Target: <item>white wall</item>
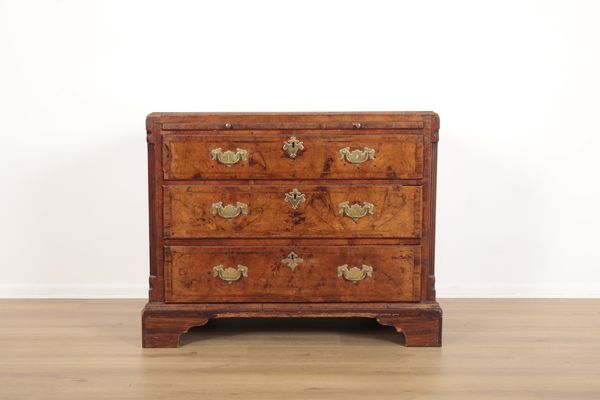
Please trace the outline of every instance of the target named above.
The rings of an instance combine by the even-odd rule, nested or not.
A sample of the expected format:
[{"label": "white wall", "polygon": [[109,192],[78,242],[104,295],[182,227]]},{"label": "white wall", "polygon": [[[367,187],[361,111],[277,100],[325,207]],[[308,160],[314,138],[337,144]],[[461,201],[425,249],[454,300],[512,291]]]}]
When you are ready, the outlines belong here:
[{"label": "white wall", "polygon": [[130,1],[0,1],[0,182],[0,297],[62,297],[145,296],[148,271],[145,115],[151,111],[435,110],[442,116],[439,162],[437,280],[439,296],[600,296],[600,211],[599,168],[600,4],[592,1],[420,1],[390,2],[366,1],[230,2]]}]

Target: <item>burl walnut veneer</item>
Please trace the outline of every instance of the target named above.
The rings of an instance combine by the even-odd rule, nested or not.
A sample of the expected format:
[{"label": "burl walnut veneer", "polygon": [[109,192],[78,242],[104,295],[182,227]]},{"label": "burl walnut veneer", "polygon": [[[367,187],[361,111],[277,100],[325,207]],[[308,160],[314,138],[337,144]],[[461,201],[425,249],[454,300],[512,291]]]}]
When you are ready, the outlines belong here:
[{"label": "burl walnut veneer", "polygon": [[406,346],[441,346],[441,310],[435,299],[434,257],[436,166],[439,119],[434,112],[391,112],[383,113],[150,113],[146,121],[148,147],[150,223],[150,299],[142,314],[143,347],[178,347],[180,335],[192,327],[204,325],[212,318],[241,317],[370,317],[403,333]]}]

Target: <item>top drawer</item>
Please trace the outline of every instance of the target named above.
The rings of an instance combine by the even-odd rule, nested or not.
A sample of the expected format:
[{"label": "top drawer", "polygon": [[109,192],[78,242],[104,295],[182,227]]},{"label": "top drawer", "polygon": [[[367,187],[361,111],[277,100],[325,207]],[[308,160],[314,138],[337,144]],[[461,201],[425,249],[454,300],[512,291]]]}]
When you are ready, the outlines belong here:
[{"label": "top drawer", "polygon": [[419,179],[423,177],[423,135],[415,134],[383,133],[353,134],[348,131],[292,131],[285,133],[269,133],[262,131],[212,132],[201,131],[184,133],[165,133],[163,141],[163,165],[164,179],[170,180],[185,179],[317,179],[321,178],[344,179]]}]

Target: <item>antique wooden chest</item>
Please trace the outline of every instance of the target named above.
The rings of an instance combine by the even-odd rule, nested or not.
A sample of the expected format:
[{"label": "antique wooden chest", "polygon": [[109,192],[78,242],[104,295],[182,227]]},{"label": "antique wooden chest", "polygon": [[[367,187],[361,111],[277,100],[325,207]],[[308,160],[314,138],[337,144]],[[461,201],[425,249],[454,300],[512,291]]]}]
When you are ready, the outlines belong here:
[{"label": "antique wooden chest", "polygon": [[178,347],[180,335],[192,327],[206,324],[211,318],[246,317],[370,317],[404,334],[406,346],[439,346],[441,342],[441,310],[435,299],[434,257],[436,168],[439,117],[433,112],[380,112],[376,113],[150,113],[147,118],[150,225],[150,298],[142,314],[143,347]]}]

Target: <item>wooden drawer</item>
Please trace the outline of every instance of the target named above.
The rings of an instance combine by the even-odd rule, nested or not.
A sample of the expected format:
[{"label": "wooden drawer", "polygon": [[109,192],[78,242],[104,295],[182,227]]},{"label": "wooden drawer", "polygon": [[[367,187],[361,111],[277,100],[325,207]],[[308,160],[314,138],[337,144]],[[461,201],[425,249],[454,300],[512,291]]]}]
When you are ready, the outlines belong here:
[{"label": "wooden drawer", "polygon": [[[166,302],[331,302],[342,301],[360,302],[375,301],[418,301],[419,295],[421,264],[420,260],[421,246],[373,246],[303,246],[299,247],[251,246],[238,247],[202,246],[173,246],[165,248]],[[291,252],[297,254],[295,265],[289,261]]]},{"label": "wooden drawer", "polygon": [[263,237],[317,237],[420,238],[421,231],[422,186],[386,185],[301,185],[297,186],[269,185],[234,186],[210,185],[164,185],[164,237],[169,238],[235,237],[240,238]]},{"label": "wooden drawer", "polygon": [[[181,134],[165,134],[163,141],[164,145],[163,158],[164,178],[169,180],[186,179],[316,179],[324,178],[353,179],[419,179],[423,177],[423,135],[417,134],[383,133],[351,134],[347,131],[294,131],[266,134],[259,131],[249,131],[241,134],[238,130],[235,134],[228,132]],[[288,150],[284,150],[284,145],[289,141]],[[293,136],[297,141],[290,141]]]}]

